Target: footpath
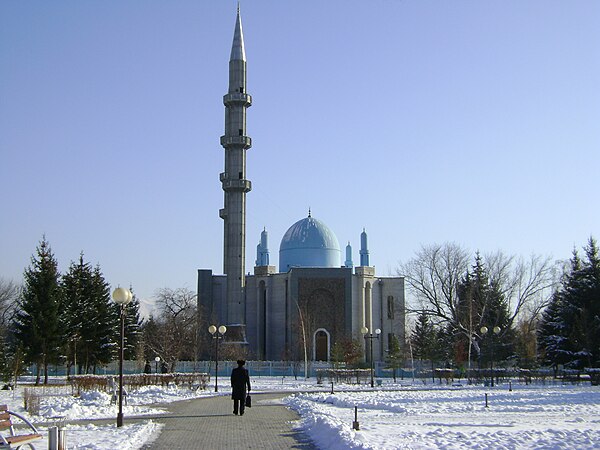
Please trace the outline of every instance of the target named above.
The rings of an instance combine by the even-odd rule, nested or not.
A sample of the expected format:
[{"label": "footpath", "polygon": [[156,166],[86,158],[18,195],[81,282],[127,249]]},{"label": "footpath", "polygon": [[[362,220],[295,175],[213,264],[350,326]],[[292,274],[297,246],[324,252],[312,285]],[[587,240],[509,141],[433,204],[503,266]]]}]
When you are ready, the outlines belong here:
[{"label": "footpath", "polygon": [[244,416],[237,416],[232,413],[233,403],[228,395],[187,400],[164,405],[170,414],[154,416],[153,420],[163,425],[161,432],[155,441],[144,446],[143,450],[202,449],[218,450],[257,449],[296,449],[317,450],[305,434],[293,429],[293,421],[298,420],[299,416],[284,406],[281,400],[287,393],[269,393],[261,394],[252,392],[252,408],[246,408]]}]

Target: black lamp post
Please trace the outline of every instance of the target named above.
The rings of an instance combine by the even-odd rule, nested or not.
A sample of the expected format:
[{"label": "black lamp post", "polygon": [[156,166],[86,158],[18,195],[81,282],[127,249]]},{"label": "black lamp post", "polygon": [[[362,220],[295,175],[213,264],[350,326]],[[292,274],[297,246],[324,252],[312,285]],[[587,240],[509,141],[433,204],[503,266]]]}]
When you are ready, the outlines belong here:
[{"label": "black lamp post", "polygon": [[381,330],[376,328],[374,336],[373,333],[369,333],[369,329],[365,326],[361,327],[361,332],[364,336],[366,342],[367,338],[369,340],[370,354],[370,382],[372,389],[374,386],[374,371],[373,350],[373,339],[379,339],[379,335],[381,334]]},{"label": "black lamp post", "polygon": [[218,350],[219,340],[223,338],[227,330],[226,326],[222,325],[218,327],[214,325],[210,325],[208,330],[212,337],[215,341],[215,392],[218,392]]},{"label": "black lamp post", "polygon": [[[492,340],[489,344],[490,350],[490,381],[491,387],[494,387],[494,376],[493,372],[494,354],[493,356],[494,344]],[[498,326],[494,326],[492,330],[494,335],[498,335],[502,329]],[[480,330],[482,336],[485,336],[489,331],[487,327],[483,326]],[[493,339],[493,335],[490,335],[490,339]]]},{"label": "black lamp post", "polygon": [[114,290],[112,295],[113,299],[120,307],[120,339],[119,362],[119,411],[117,417],[117,427],[123,427],[123,422],[122,402],[123,398],[123,367],[124,353],[125,309],[126,305],[130,303],[132,299],[132,293],[127,289],[119,287]]},{"label": "black lamp post", "polygon": [[158,371],[158,363],[160,362],[161,358],[158,356],[157,356],[154,358],[155,362],[155,372],[156,374],[160,373]]}]

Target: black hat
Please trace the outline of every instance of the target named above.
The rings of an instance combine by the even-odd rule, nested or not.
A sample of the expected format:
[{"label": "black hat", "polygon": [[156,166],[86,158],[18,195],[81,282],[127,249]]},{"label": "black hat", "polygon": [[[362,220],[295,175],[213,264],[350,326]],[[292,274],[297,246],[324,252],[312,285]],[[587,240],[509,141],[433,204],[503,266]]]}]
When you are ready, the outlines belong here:
[{"label": "black hat", "polygon": [[240,365],[245,365],[245,360],[237,360],[237,364]]}]

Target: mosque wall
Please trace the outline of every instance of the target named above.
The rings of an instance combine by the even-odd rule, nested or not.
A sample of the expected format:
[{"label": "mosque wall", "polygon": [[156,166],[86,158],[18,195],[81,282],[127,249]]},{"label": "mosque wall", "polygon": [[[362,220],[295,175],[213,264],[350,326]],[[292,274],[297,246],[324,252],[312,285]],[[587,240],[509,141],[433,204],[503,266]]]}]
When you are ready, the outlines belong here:
[{"label": "mosque wall", "polygon": [[[405,312],[404,279],[400,277],[379,278],[371,275],[374,271],[369,271],[367,276],[360,269],[356,275],[351,268],[294,268],[289,273],[267,274],[247,277],[245,314],[246,318],[246,337],[252,357],[261,360],[279,360],[299,357],[303,350],[300,314],[302,310],[310,360],[315,354],[315,331],[326,330],[330,347],[342,336],[357,338],[364,344],[360,330],[364,323],[363,317],[369,317],[372,333],[377,328],[382,330],[380,338],[373,341],[374,360],[384,360],[392,338],[396,336],[402,344],[405,337]],[[212,270],[198,270],[198,307],[205,314],[206,324],[223,324],[227,313],[225,300],[226,276],[212,274]],[[369,305],[370,309],[368,316],[364,307]]]}]

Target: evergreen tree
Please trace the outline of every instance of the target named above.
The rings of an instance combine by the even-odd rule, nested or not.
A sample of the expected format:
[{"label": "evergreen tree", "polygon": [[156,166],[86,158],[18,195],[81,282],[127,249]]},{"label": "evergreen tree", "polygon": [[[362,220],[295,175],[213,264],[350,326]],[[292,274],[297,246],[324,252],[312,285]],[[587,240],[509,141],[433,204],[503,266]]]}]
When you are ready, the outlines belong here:
[{"label": "evergreen tree", "polygon": [[561,318],[565,324],[566,337],[569,343],[567,350],[569,356],[568,367],[580,370],[586,367],[598,367],[600,362],[600,266],[597,246],[594,239],[591,237],[585,249],[586,260],[582,262],[580,268],[572,272],[564,289]]},{"label": "evergreen tree", "polygon": [[597,245],[594,239],[590,238],[585,249],[586,260],[579,274],[577,290],[570,303],[575,307],[575,318],[572,334],[575,338],[577,347],[573,366],[580,369],[587,367],[600,367],[600,259]]},{"label": "evergreen tree", "polygon": [[24,286],[20,300],[19,311],[16,316],[15,323],[15,336],[24,351],[24,358],[26,362],[36,364],[36,384],[39,384],[42,369],[44,374],[44,384],[48,383],[48,364],[57,363],[60,355],[61,336],[59,319],[60,295],[58,266],[45,235],[36,249],[36,256],[32,256],[30,267],[24,271]]},{"label": "evergreen tree", "polygon": [[[497,283],[490,280],[487,270],[479,253],[475,254],[475,263],[472,268],[472,272],[468,272],[462,280],[458,289],[457,322],[452,324],[449,332],[453,332],[455,337],[453,345],[455,350],[454,358],[458,364],[473,355],[473,349],[478,356],[480,362],[489,362],[492,358],[496,361],[501,361],[513,356],[515,335],[512,325],[508,302]],[[480,329],[485,326],[490,330],[487,336],[480,336]],[[497,336],[490,331],[497,326],[502,330]],[[479,340],[474,340],[474,336],[479,336]]]},{"label": "evergreen tree", "polygon": [[434,340],[435,332],[434,327],[425,311],[421,311],[418,315],[414,330],[412,334],[411,339],[413,350],[413,356],[420,359],[428,359],[431,353],[432,344]]},{"label": "evergreen tree", "polygon": [[144,353],[144,359],[147,361],[154,361],[156,356],[157,356],[163,359],[164,355],[159,352],[160,345],[159,344],[161,330],[159,324],[151,314],[148,319],[144,321],[140,328],[141,340],[142,338]]},{"label": "evergreen tree", "polygon": [[591,237],[584,250],[586,258],[582,261],[575,250],[571,259],[570,270],[563,279],[560,289],[554,295],[551,303],[544,313],[539,333],[540,343],[546,361],[556,367],[561,363],[570,368],[580,370],[586,367],[600,367],[600,261],[596,241]]},{"label": "evergreen tree", "polygon": [[538,333],[538,344],[542,362],[553,367],[555,372],[555,377],[559,365],[565,364],[570,360],[569,355],[567,333],[566,326],[562,319],[562,306],[563,296],[561,292],[556,292],[552,297],[551,301],[542,314],[541,322]]},{"label": "evergreen tree", "polygon": [[72,263],[67,274],[62,278],[63,304],[64,315],[63,327],[66,331],[65,341],[68,369],[75,365],[78,373],[95,373],[98,367],[109,363],[116,355],[120,333],[119,324],[119,309],[110,298],[110,289],[101,272],[99,266],[92,268],[91,264],[85,262],[81,253],[78,263]]},{"label": "evergreen tree", "polygon": [[395,335],[392,335],[389,344],[386,360],[388,367],[392,369],[393,377],[395,383],[396,381],[397,370],[402,368],[404,361],[404,353],[400,344],[399,338]]},{"label": "evergreen tree", "polygon": [[126,306],[125,325],[125,339],[124,358],[127,360],[134,360],[138,357],[137,352],[140,339],[142,320],[140,317],[140,303],[132,287],[129,288],[132,294],[132,301]]},{"label": "evergreen tree", "polygon": [[63,303],[62,308],[63,314],[62,323],[65,335],[64,344],[67,368],[67,372],[69,375],[72,367],[80,373],[83,373],[84,349],[87,347],[84,340],[85,330],[88,326],[89,314],[85,313],[88,307],[89,300],[93,295],[93,281],[92,283],[93,271],[91,265],[84,262],[82,253],[77,264],[72,262],[67,273],[62,278],[61,286],[63,293]]},{"label": "evergreen tree", "polygon": [[421,360],[429,360],[431,364],[433,381],[435,381],[435,374],[434,369],[435,361],[439,353],[439,349],[437,341],[437,333],[436,328],[425,311],[422,311],[419,315],[411,339],[413,350],[413,355]]},{"label": "evergreen tree", "polygon": [[98,367],[109,363],[116,358],[118,351],[118,345],[120,337],[120,315],[119,307],[111,299],[110,287],[104,278],[99,266],[95,266],[92,279],[94,296],[92,298],[91,310],[96,319],[94,326],[90,327],[88,335],[89,349],[89,357],[88,372],[96,373]]}]

